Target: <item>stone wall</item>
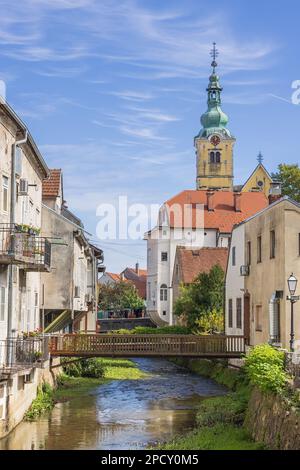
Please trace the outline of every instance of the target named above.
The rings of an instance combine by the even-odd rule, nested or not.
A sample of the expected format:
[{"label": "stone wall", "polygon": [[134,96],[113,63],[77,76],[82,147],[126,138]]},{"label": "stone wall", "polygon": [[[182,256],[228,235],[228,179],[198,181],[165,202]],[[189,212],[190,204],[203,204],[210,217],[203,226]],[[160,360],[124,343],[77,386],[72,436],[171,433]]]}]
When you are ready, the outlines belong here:
[{"label": "stone wall", "polygon": [[300,450],[300,413],[293,408],[290,408],[283,399],[275,395],[263,393],[256,389],[252,393],[249,403],[245,421],[245,426],[254,440],[264,443],[269,449],[292,450]]}]

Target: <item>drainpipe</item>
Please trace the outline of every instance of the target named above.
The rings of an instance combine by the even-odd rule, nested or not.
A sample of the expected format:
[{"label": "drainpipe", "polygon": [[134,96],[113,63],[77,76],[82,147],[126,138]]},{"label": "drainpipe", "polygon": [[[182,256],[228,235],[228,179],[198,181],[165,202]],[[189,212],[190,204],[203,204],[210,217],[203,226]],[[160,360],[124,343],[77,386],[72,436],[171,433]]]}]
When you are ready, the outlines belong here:
[{"label": "drainpipe", "polygon": [[[24,138],[20,140],[16,140],[12,146],[11,163],[11,173],[10,196],[10,226],[13,227],[15,223],[16,193],[16,176],[15,172],[16,162],[16,147],[27,142],[28,132],[25,128],[25,134]],[[8,306],[7,329],[7,338],[10,338],[12,333],[12,326],[13,304],[13,265],[10,263],[8,273]],[[12,236],[12,252],[14,249],[14,239]],[[10,355],[8,351],[7,358],[9,364]]]}]

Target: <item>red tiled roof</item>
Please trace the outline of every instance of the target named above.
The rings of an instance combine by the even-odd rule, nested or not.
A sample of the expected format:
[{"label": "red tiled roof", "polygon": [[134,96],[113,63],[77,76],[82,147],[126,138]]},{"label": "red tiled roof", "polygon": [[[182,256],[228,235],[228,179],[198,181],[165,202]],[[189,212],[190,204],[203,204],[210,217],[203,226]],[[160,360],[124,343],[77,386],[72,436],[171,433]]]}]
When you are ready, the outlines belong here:
[{"label": "red tiled roof", "polygon": [[181,277],[180,281],[185,284],[189,284],[196,278],[198,274],[203,272],[208,273],[213,266],[218,265],[225,271],[227,263],[228,252],[228,248],[213,248],[207,247],[199,249],[192,249],[178,246],[177,249],[176,256],[179,266],[179,273],[181,273]]},{"label": "red tiled roof", "polygon": [[135,276],[140,277],[145,277],[143,276],[147,277],[147,271],[148,270],[139,268],[138,273],[137,273],[135,268],[126,268],[123,272],[127,271],[125,270],[130,270]]},{"label": "red tiled roof", "polygon": [[62,170],[60,169],[50,169],[50,176],[46,179],[43,180],[42,189],[42,194],[43,198],[54,197],[60,196],[59,195],[61,187],[61,176]]},{"label": "red tiled roof", "polygon": [[[168,200],[165,204],[170,208],[174,205],[179,205],[182,209],[185,204],[192,206],[192,227],[196,228],[196,204],[204,204],[204,229],[218,229],[223,233],[230,233],[234,226],[268,206],[268,200],[263,192],[244,192],[240,193],[241,211],[237,212],[234,207],[234,192],[230,191],[215,191],[213,196],[214,210],[208,212],[207,203],[207,191],[201,190],[185,190]],[[174,217],[174,212],[170,209],[170,227],[183,227],[183,215],[179,217]]]},{"label": "red tiled roof", "polygon": [[111,276],[111,279],[117,282],[121,281],[121,278],[119,274],[108,272],[106,270],[105,274],[109,276],[110,278]]},{"label": "red tiled roof", "polygon": [[139,272],[137,273],[135,269],[136,268],[129,268],[127,267],[122,271],[121,276],[125,279],[129,281],[133,284],[134,284],[140,296],[141,297],[145,299],[146,297],[146,288],[147,270],[139,268]]}]

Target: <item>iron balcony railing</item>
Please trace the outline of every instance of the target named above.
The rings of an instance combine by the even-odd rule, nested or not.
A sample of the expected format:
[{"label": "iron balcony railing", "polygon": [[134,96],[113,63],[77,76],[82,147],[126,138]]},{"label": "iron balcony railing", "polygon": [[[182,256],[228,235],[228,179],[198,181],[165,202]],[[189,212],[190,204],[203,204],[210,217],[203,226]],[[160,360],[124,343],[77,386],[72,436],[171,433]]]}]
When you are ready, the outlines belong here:
[{"label": "iron balcony railing", "polygon": [[41,336],[43,337],[27,338],[26,339],[20,338],[11,338],[0,341],[0,378],[11,373],[12,372],[28,368],[37,367],[42,367],[44,362],[49,358],[49,336]]},{"label": "iron balcony railing", "polygon": [[0,264],[15,264],[24,265],[25,268],[29,270],[49,270],[51,263],[51,244],[48,239],[44,237],[40,237],[30,230],[26,232],[22,231],[20,226],[13,224],[0,224]]}]

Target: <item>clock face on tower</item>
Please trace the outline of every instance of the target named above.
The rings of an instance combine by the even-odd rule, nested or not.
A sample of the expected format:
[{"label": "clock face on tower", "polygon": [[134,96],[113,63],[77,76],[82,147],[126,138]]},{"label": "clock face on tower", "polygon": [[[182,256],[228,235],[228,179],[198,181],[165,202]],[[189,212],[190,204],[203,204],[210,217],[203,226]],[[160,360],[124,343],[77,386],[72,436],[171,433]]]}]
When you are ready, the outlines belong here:
[{"label": "clock face on tower", "polygon": [[213,135],[210,140],[210,141],[215,147],[220,144],[221,139],[220,138],[218,135]]}]

